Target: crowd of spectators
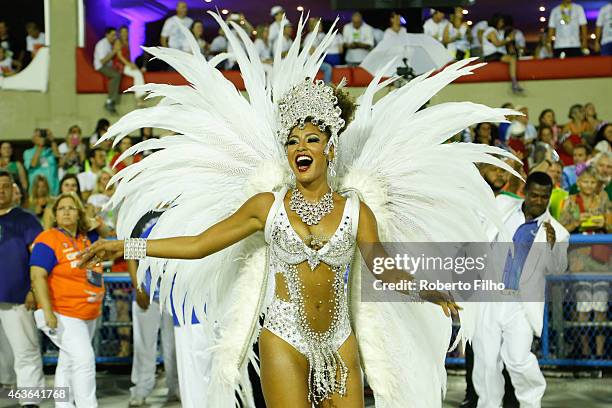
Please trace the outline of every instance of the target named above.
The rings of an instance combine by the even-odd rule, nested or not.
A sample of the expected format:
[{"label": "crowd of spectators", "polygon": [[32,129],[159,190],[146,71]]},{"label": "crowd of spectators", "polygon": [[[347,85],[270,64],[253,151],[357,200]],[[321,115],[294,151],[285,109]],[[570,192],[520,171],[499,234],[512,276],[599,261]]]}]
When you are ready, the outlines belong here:
[{"label": "crowd of spectators", "polygon": [[24,27],[25,49],[20,45],[21,43],[10,30],[8,23],[0,18],[0,77],[13,75],[25,68],[34,57],[40,48],[45,46],[45,34],[36,22],[27,22]]},{"label": "crowd of spectators", "polygon": [[[50,227],[53,223],[51,209],[55,197],[61,194],[73,192],[83,201],[88,216],[96,222],[92,224],[106,235],[113,235],[115,223],[114,214],[101,210],[113,193],[113,187],[105,188],[113,174],[131,164],[141,160],[141,155],[131,156],[118,163],[119,156],[133,144],[133,140],[127,136],[114,150],[110,141],[106,141],[94,147],[94,145],[110,126],[110,122],[103,118],[98,121],[91,136],[86,137],[79,126],[75,125],[69,127],[64,137],[58,139],[50,129],[35,129],[32,136],[32,147],[25,150],[20,158],[15,157],[11,143],[7,141],[0,143],[0,171],[5,171],[11,174],[14,180],[14,204],[28,210],[37,216],[44,227]],[[151,128],[144,128],[136,141],[144,140],[155,137]]]},{"label": "crowd of spectators", "polygon": [[[548,30],[542,29],[540,40],[534,49],[528,49],[524,33],[514,25],[512,17],[508,15],[496,14],[489,19],[475,22],[466,19],[469,10],[459,7],[448,9],[431,9],[431,17],[423,23],[423,32],[439,41],[448,51],[452,58],[482,57],[486,62],[499,61],[507,63],[514,93],[524,92],[517,80],[517,61],[522,58],[575,57],[593,52],[612,56],[612,28],[609,23],[612,16],[612,3],[601,7],[596,24],[592,51],[588,46],[587,21],[583,7],[568,0],[562,0],[561,4],[551,10],[548,20]],[[382,42],[400,39],[406,32],[402,15],[391,11],[388,28],[384,31],[365,22],[361,12],[353,12],[351,21],[338,29],[321,69],[326,82],[331,82],[332,68],[339,65],[357,66],[361,64],[372,49]],[[136,85],[143,83],[142,72],[170,69],[165,63],[152,58],[146,53],[134,60],[130,57],[128,28],[124,26],[119,28],[107,28],[104,37],[96,44],[94,56],[94,68],[110,79],[109,92],[105,107],[111,113],[116,114],[121,75],[132,76]],[[165,20],[160,36],[159,45],[189,52],[190,48],[181,26],[189,30],[198,43],[202,54],[211,59],[219,54],[232,51],[222,29],[209,43],[204,37],[204,22],[188,16],[187,2],[177,1],[176,13]],[[287,22],[281,33],[281,21],[286,12],[282,6],[273,6],[270,11],[270,21],[255,27],[247,19],[243,13],[227,13],[226,21],[240,25],[254,40],[258,54],[265,67],[272,63],[273,51],[279,41],[283,56],[289,49],[295,36],[291,20]],[[318,46],[331,23],[311,16],[304,34],[304,41],[314,35],[313,47]],[[230,56],[218,67],[222,69],[236,69],[236,61]],[[142,93],[136,92],[137,105],[142,106]]]}]

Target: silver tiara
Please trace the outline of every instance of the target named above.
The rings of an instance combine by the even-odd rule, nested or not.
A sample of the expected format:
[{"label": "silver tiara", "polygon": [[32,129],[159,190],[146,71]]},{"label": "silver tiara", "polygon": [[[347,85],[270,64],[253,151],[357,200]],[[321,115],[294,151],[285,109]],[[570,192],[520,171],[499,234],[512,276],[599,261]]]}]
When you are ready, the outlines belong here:
[{"label": "silver tiara", "polygon": [[324,84],[321,80],[313,81],[308,78],[302,82],[293,86],[279,102],[279,108],[280,124],[278,132],[279,142],[284,145],[292,129],[296,126],[303,128],[307,119],[310,118],[312,124],[316,125],[323,132],[328,128],[331,134],[330,141],[325,149],[327,154],[331,145],[338,147],[338,134],[345,124],[345,120],[341,118],[342,110],[337,104],[338,100],[334,93],[333,88]]}]

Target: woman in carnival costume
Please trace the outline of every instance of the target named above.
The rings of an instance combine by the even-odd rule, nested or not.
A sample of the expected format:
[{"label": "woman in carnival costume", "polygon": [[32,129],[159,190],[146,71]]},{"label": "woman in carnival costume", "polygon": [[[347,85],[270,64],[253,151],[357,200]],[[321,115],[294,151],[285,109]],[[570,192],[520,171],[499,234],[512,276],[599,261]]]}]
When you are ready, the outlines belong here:
[{"label": "woman in carnival costume", "polygon": [[[471,103],[446,103],[419,110],[438,90],[481,65],[465,59],[432,76],[425,74],[374,102],[374,95],[398,78],[375,77],[355,105],[339,86],[334,88],[313,80],[333,38],[333,29],[310,55],[311,44],[299,45],[304,24],[300,20],[295,41],[284,59],[277,46],[272,71],[268,78],[248,34],[232,22],[232,31],[217,14],[211,13],[228,37],[241,71],[248,97],[244,96],[214,67],[228,55],[220,55],[207,62],[190,36],[191,53],[165,48],[145,49],[180,72],[191,85],[146,84],[138,88],[162,99],[157,106],[132,112],[113,125],[103,139],[115,138],[114,144],[139,127],[155,127],[171,130],[177,135],[144,141],[124,152],[123,157],[154,149],[153,154],[116,174],[112,182],[119,182],[110,205],[119,208],[118,237],[126,237],[143,214],[162,205],[167,207],[147,240],[129,239],[96,243],[83,257],[83,263],[92,263],[122,255],[127,259],[139,259],[139,280],[150,267],[153,281],[160,280],[160,299],[168,308],[171,291],[176,311],[198,309],[206,302],[205,319],[214,343],[207,407],[233,407],[241,398],[243,406],[254,406],[247,369],[249,362],[260,368],[252,347],[259,337],[262,384],[267,407],[363,407],[362,368],[379,407],[441,407],[446,381],[444,363],[451,336],[451,313],[460,308],[447,296],[437,292],[419,293],[426,302],[362,302],[359,250],[369,267],[373,257],[384,253],[380,242],[486,241],[482,216],[498,221],[493,194],[482,179],[474,163],[485,162],[512,170],[495,156],[510,156],[495,146],[443,143],[462,129],[479,122],[499,122],[515,112]],[[470,338],[474,323],[473,307],[459,313],[462,321],[461,338]],[[391,270],[378,277],[386,283],[408,278],[402,271]]]}]

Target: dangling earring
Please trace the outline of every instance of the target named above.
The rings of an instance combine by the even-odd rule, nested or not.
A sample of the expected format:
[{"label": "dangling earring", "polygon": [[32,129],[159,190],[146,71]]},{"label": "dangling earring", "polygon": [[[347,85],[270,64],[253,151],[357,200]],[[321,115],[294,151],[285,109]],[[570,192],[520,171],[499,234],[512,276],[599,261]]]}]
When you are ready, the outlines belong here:
[{"label": "dangling earring", "polygon": [[293,188],[297,187],[296,186],[296,178],[294,172],[290,170],[289,175],[289,181],[288,179],[289,185]]},{"label": "dangling earring", "polygon": [[336,168],[335,159],[333,160],[328,162],[328,172],[330,177],[335,177],[336,175]]},{"label": "dangling earring", "polygon": [[[335,177],[336,175],[336,156],[337,152],[335,150],[334,152],[334,156],[333,160],[329,160],[329,157],[328,160],[328,173],[330,177]],[[327,144],[324,150],[324,155],[329,155],[330,149],[331,151],[331,145],[336,146],[336,143],[334,143],[334,138],[332,137]]]}]

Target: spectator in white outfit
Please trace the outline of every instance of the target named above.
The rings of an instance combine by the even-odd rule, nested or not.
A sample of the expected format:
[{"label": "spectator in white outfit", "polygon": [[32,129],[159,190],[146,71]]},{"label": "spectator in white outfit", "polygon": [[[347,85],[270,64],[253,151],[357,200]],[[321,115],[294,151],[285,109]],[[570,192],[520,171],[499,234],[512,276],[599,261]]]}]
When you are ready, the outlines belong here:
[{"label": "spectator in white outfit", "polygon": [[213,40],[210,45],[209,50],[209,55],[211,58],[221,53],[227,52],[228,42],[222,29],[219,29],[218,34]]},{"label": "spectator in white outfit", "polygon": [[[151,275],[148,271],[142,288],[138,286],[136,274],[138,265],[136,261],[128,261],[128,269],[135,292],[135,296],[132,302],[132,316],[134,341],[131,380],[135,385],[130,388],[131,396],[129,406],[134,407],[144,406],[147,398],[154,389],[156,380],[155,376],[157,361],[157,343],[158,333],[161,331],[164,366],[166,374],[166,385],[168,389],[167,401],[176,401],[180,400],[173,321],[172,316],[166,309],[160,310],[159,297],[159,287],[152,287],[155,283],[151,282]],[[132,238],[146,238],[162,212],[151,212],[144,215],[137,224],[132,233]],[[155,291],[151,298],[150,294],[151,290]]]},{"label": "spectator in white outfit", "polygon": [[272,64],[273,58],[273,53],[271,45],[272,45],[269,39],[269,30],[268,26],[261,25],[256,28],[257,32],[255,42],[254,40],[254,45],[260,59],[264,64]]},{"label": "spectator in white outfit", "polygon": [[497,14],[492,17],[490,25],[484,32],[482,37],[483,53],[485,62],[490,62],[499,61],[508,64],[509,73],[512,83],[512,91],[515,93],[522,93],[523,91],[518,82],[517,77],[517,60],[516,56],[508,55],[506,45],[514,41],[514,32],[512,31],[506,37],[505,30],[505,21],[503,16]]},{"label": "spectator in white outfit", "polygon": [[471,57],[482,57],[482,37],[485,31],[488,27],[488,21],[482,20],[472,26],[471,31],[471,39],[472,37],[470,52]]},{"label": "spectator in white outfit", "polygon": [[87,200],[94,191],[101,171],[106,167],[106,157],[107,153],[100,147],[96,147],[89,150],[88,154],[89,164],[89,169],[80,173],[77,175],[83,198]]},{"label": "spectator in white outfit", "polygon": [[14,356],[7,336],[0,323],[0,388],[12,388],[16,386],[16,376],[14,368]]},{"label": "spectator in white outfit", "polygon": [[[212,358],[212,354],[209,349],[213,344],[212,338],[213,330],[206,330],[205,324],[210,322],[200,323],[194,308],[191,314],[184,310],[184,302],[182,313],[183,321],[178,317],[175,308],[175,302],[173,298],[173,285],[171,291],[171,298],[176,349],[176,356],[179,382],[181,393],[181,404],[183,408],[201,408],[209,392],[215,392],[209,389]],[[191,319],[191,325],[187,322]],[[177,301],[176,305],[181,304]]]},{"label": "spectator in white outfit", "polygon": [[560,5],[552,9],[549,17],[548,26],[548,38],[550,42],[554,37],[554,53],[555,57],[577,57],[588,53],[587,39],[587,22],[584,10],[581,5],[572,3],[572,0],[563,0]]},{"label": "spectator in white outfit", "polygon": [[463,7],[455,7],[453,15],[450,16],[450,22],[444,27],[443,36],[443,43],[447,48],[454,59],[459,60],[463,59],[470,48],[470,40],[471,32],[468,25],[463,20]]},{"label": "spectator in white outfit", "polygon": [[117,69],[113,67],[113,60],[117,53],[117,49],[112,47],[117,39],[117,33],[115,28],[110,27],[105,30],[105,36],[96,44],[94,52],[94,69],[99,72],[109,79],[108,86],[108,97],[104,107],[107,111],[113,114],[117,114],[115,105],[119,103],[119,88],[122,74]]},{"label": "spectator in white outfit", "polygon": [[383,40],[384,36],[384,31],[379,28],[373,28],[373,32],[374,44],[375,46],[379,44]]},{"label": "spectator in white outfit", "polygon": [[443,11],[435,9],[431,9],[431,16],[423,25],[423,32],[441,42],[443,42],[443,37],[445,26],[450,23],[445,19],[445,15]]},{"label": "spectator in white outfit", "polygon": [[374,37],[372,27],[363,21],[363,18],[360,12],[355,12],[352,16],[351,23],[345,25],[343,29],[344,47],[347,51],[345,56],[346,62],[349,66],[357,66],[362,62],[374,46]]},{"label": "spectator in white outfit", "polygon": [[280,40],[281,44],[280,47],[281,49],[281,56],[284,58],[288,52],[291,47],[293,43],[292,34],[293,36],[293,28],[291,24],[287,22],[284,27],[283,34],[282,36],[277,38],[273,46],[273,53],[275,52],[277,45]]},{"label": "spectator in white outfit", "polygon": [[[35,216],[13,205],[13,179],[10,173],[0,170],[0,251],[2,258],[0,265],[0,273],[2,280],[0,287],[0,328],[6,336],[0,337],[2,352],[6,364],[12,363],[10,367],[5,367],[8,371],[7,375],[0,378],[0,382],[10,384],[16,382],[17,387],[44,387],[45,383],[44,379],[38,334],[31,311],[36,306],[30,285],[29,266],[30,248],[37,235],[43,230]],[[35,403],[38,401],[20,400],[20,404]]]},{"label": "spectator in white outfit", "polygon": [[396,41],[400,44],[404,42],[403,38],[407,33],[406,28],[401,26],[401,15],[395,12],[392,12],[390,18],[390,26],[384,32],[382,40],[379,42]]},{"label": "spectator in white outfit", "polygon": [[[308,21],[308,33],[302,42],[302,46],[312,40],[313,42],[310,50],[311,55],[325,37],[323,30],[322,20],[310,17]],[[331,83],[332,79],[332,74],[333,70],[332,66],[328,63],[324,61],[321,65],[320,69],[323,73],[324,77],[324,82],[327,84]]]},{"label": "spectator in white outfit", "polygon": [[190,50],[186,36],[180,28],[179,25],[183,26],[189,30],[193,22],[191,18],[187,16],[188,9],[185,1],[178,1],[176,8],[176,15],[168,18],[164,23],[161,34],[161,46],[188,51]]},{"label": "spectator in white outfit", "polygon": [[274,21],[270,24],[269,29],[269,39],[270,43],[274,44],[279,36],[282,36],[281,29],[281,22],[285,13],[284,7],[278,6],[271,7],[270,14]]},{"label": "spectator in white outfit", "polygon": [[[501,276],[491,276],[497,283],[503,280],[506,289],[496,294],[496,301],[481,303],[481,314],[472,343],[474,354],[473,380],[478,397],[478,408],[500,408],[504,394],[504,381],[502,370],[504,363],[509,373],[520,407],[540,408],[546,385],[536,357],[531,351],[533,336],[540,336],[543,328],[545,281],[546,274],[559,274],[564,272],[567,266],[567,246],[570,233],[549,214],[548,207],[553,186],[551,178],[546,173],[534,172],[526,179],[525,200],[504,194],[496,195],[496,202],[502,214],[504,223],[513,236],[514,252],[500,259],[505,259]],[[496,228],[488,228],[491,232]]]},{"label": "spectator in white outfit", "polygon": [[600,9],[596,23],[596,27],[595,52],[599,52],[603,55],[608,56],[612,56],[612,2],[609,2]]},{"label": "spectator in white outfit", "polygon": [[34,57],[39,49],[45,46],[45,33],[41,31],[37,24],[34,22],[30,22],[26,24],[26,30],[27,34],[26,41],[26,50],[30,59]]}]

